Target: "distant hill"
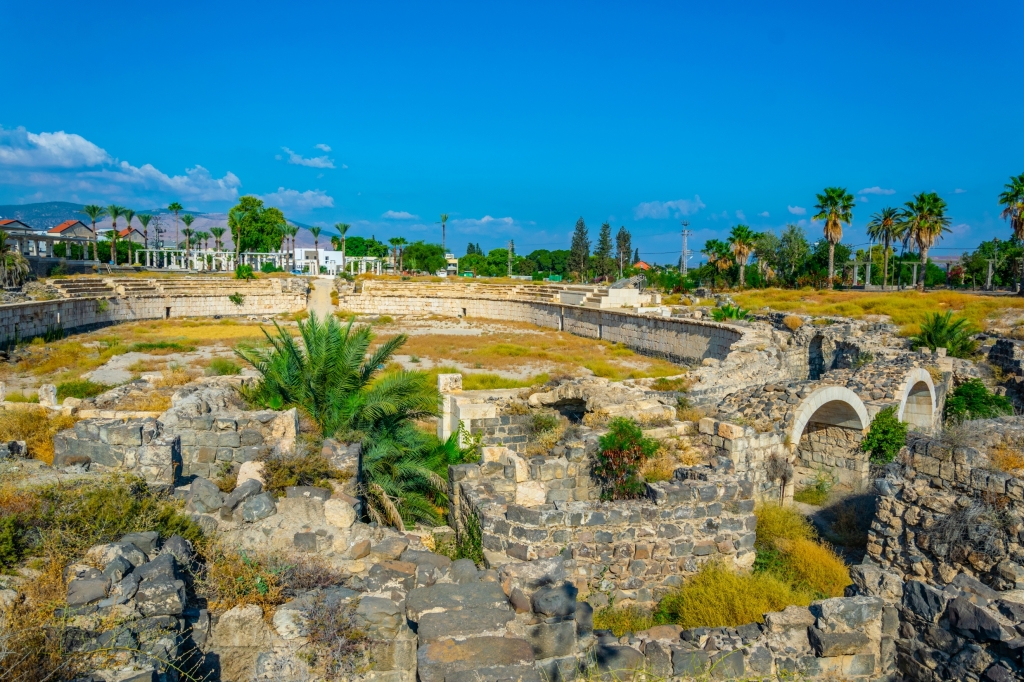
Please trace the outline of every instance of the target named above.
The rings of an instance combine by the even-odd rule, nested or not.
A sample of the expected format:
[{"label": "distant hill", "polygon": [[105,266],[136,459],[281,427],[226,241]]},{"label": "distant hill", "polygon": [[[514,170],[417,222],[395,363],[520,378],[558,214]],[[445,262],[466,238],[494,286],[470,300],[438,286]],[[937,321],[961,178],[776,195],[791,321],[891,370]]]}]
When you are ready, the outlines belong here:
[{"label": "distant hill", "polygon": [[45,202],[39,203],[16,205],[0,205],[0,219],[17,219],[33,227],[39,228],[43,227],[48,228],[59,224],[69,219],[81,219],[87,222],[87,218],[80,212],[84,205],[67,202]]}]

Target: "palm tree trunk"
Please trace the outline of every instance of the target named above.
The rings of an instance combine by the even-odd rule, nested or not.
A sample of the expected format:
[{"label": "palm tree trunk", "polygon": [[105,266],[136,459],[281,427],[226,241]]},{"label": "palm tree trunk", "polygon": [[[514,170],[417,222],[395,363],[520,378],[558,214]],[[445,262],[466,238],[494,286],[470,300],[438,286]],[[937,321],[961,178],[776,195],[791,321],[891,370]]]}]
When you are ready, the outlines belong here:
[{"label": "palm tree trunk", "polygon": [[886,288],[886,284],[888,275],[888,248],[886,245],[885,250],[883,257],[883,275],[882,288],[883,292]]},{"label": "palm tree trunk", "polygon": [[316,272],[313,274],[319,275],[319,261],[318,244],[318,240],[316,237],[314,240],[314,245],[316,265]]},{"label": "palm tree trunk", "polygon": [[745,281],[745,264],[740,264],[739,281],[739,289],[743,289]]},{"label": "palm tree trunk", "polygon": [[96,232],[96,225],[94,220],[92,224],[94,237],[93,242],[93,250],[94,260],[98,262],[99,261],[98,254],[98,236]]},{"label": "palm tree trunk", "polygon": [[346,248],[346,241],[344,237],[342,239],[342,272],[347,273]]},{"label": "palm tree trunk", "polygon": [[829,244],[829,277],[827,289],[831,290],[833,289],[834,269],[834,254],[835,244],[830,241]]},{"label": "palm tree trunk", "polygon": [[925,277],[927,269],[928,255],[928,247],[922,247],[921,252],[921,271],[920,278],[916,285],[917,290],[924,293],[925,287]]}]

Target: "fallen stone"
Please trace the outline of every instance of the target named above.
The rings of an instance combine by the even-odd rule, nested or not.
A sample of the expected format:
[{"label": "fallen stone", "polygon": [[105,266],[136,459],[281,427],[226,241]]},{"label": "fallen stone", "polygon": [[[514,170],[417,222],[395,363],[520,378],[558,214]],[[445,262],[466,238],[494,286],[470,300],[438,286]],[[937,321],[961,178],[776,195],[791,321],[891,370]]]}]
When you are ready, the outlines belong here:
[{"label": "fallen stone", "polygon": [[769,631],[779,633],[794,629],[805,629],[815,624],[816,617],[806,607],[790,606],[779,612],[773,612],[765,614],[765,625]]},{"label": "fallen stone", "polygon": [[356,513],[352,505],[341,499],[328,499],[324,504],[324,510],[326,522],[333,526],[344,529],[351,527],[356,519]]},{"label": "fallen stone", "polygon": [[957,587],[961,590],[981,597],[988,601],[993,601],[998,600],[1001,596],[998,592],[989,587],[972,576],[965,573],[959,573],[953,580],[951,584]]},{"label": "fallen stone", "polygon": [[919,580],[908,580],[904,586],[903,606],[917,617],[925,621],[933,623],[937,622],[945,609],[947,599],[943,593]]},{"label": "fallen stone", "polygon": [[119,542],[92,546],[85,554],[86,561],[98,565],[106,566],[116,557],[121,557],[134,567],[141,566],[147,562],[147,556],[141,549],[130,543]]},{"label": "fallen stone", "polygon": [[591,634],[594,628],[594,610],[590,603],[586,602],[577,602],[575,617],[578,634],[584,636]]},{"label": "fallen stone", "polygon": [[632,672],[643,669],[645,661],[644,655],[637,650],[627,646],[605,645],[597,645],[594,653],[597,670],[601,673],[606,673],[628,679]]},{"label": "fallen stone", "polygon": [[194,557],[194,551],[190,543],[179,535],[175,534],[165,541],[160,554],[170,554],[183,566],[187,567],[191,565]]},{"label": "fallen stone", "polygon": [[257,479],[247,479],[237,484],[234,490],[224,499],[223,506],[228,509],[233,510],[242,502],[247,499],[262,492],[263,484]]},{"label": "fallen stone", "polygon": [[125,534],[120,540],[121,543],[133,544],[145,553],[146,555],[153,556],[156,552],[159,535],[157,531],[145,531]]},{"label": "fallen stone", "polygon": [[167,580],[172,581],[181,579],[180,566],[175,556],[170,553],[158,555],[154,560],[136,568],[131,575],[135,577],[139,580]]},{"label": "fallen stone", "polygon": [[972,603],[964,597],[957,597],[950,602],[947,608],[947,614],[951,628],[956,632],[967,638],[982,641],[1008,641],[1013,638],[992,615],[982,608]]},{"label": "fallen stone", "polygon": [[254,522],[272,515],[277,511],[276,503],[273,495],[268,492],[265,492],[249,498],[242,503],[242,512],[243,520],[247,522]]},{"label": "fallen stone", "polygon": [[400,560],[404,562],[409,562],[419,566],[425,565],[435,567],[443,572],[448,570],[452,565],[452,560],[445,556],[422,550],[416,550],[408,549],[401,554]]},{"label": "fallen stone", "polygon": [[369,540],[362,540],[356,543],[348,550],[348,555],[351,560],[356,560],[364,558],[370,554],[371,544]]},{"label": "fallen stone", "polygon": [[183,581],[161,581],[145,580],[140,584],[135,597],[139,610],[144,616],[171,615],[177,616],[183,613],[186,601],[185,588]]},{"label": "fallen stone", "polygon": [[534,652],[534,656],[538,659],[569,656],[575,652],[576,642],[576,629],[574,621],[564,621],[555,623],[543,623],[526,627],[525,632],[526,639],[530,642]]},{"label": "fallen stone", "polygon": [[385,560],[397,560],[401,555],[409,546],[409,541],[404,538],[397,538],[393,537],[387,539],[376,545],[370,547],[370,553],[378,556]]},{"label": "fallen stone", "polygon": [[250,461],[241,463],[236,479],[236,487],[245,481],[250,479],[259,481],[263,485],[267,484],[264,477],[264,466],[263,462],[253,461]]},{"label": "fallen stone", "polygon": [[103,577],[114,583],[120,582],[124,576],[131,572],[133,567],[123,556],[117,556],[104,567],[103,573]]},{"label": "fallen stone", "polygon": [[643,652],[646,660],[645,665],[647,671],[661,678],[667,678],[671,676],[673,671],[672,667],[671,654],[667,647],[655,640],[646,643]]},{"label": "fallen stone", "polygon": [[317,537],[315,533],[309,532],[299,532],[294,534],[293,539],[293,545],[299,552],[314,553],[317,551]]},{"label": "fallen stone", "polygon": [[474,562],[470,559],[458,559],[451,564],[450,571],[451,580],[459,584],[464,584],[477,581],[479,572]]},{"label": "fallen stone", "polygon": [[106,598],[110,583],[108,579],[77,579],[68,583],[67,594],[66,600],[69,606],[79,606],[93,603]]},{"label": "fallen stone", "polygon": [[532,606],[529,599],[518,587],[513,589],[509,599],[516,613],[528,613],[532,611]]},{"label": "fallen stone", "polygon": [[285,489],[286,498],[293,499],[297,498],[318,499],[325,502],[330,499],[332,491],[330,489],[313,486],[287,486]]},{"label": "fallen stone", "polygon": [[194,511],[198,513],[211,513],[220,508],[224,503],[223,494],[215,483],[203,477],[196,477],[192,482],[188,494],[186,508],[190,511]]}]

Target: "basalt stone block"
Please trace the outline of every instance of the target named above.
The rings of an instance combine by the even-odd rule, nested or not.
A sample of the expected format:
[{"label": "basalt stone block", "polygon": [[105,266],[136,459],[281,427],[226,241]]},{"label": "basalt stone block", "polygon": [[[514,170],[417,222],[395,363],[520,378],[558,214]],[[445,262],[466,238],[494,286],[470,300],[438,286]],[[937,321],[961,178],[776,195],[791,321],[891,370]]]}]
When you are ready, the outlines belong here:
[{"label": "basalt stone block", "polygon": [[224,500],[223,506],[232,510],[245,500],[262,492],[262,484],[259,480],[250,478],[243,481],[235,487],[235,488]]},{"label": "basalt stone block", "polygon": [[534,593],[531,601],[534,612],[549,617],[568,617],[575,614],[577,601],[576,600],[578,590],[572,583],[566,582],[561,585],[541,588]]},{"label": "basalt stone block", "polygon": [[988,612],[963,597],[957,597],[948,604],[947,611],[950,625],[952,630],[965,637],[980,641],[1008,641],[1014,637]]},{"label": "basalt stone block", "polygon": [[473,561],[469,559],[460,559],[450,564],[450,576],[454,583],[461,584],[465,584],[478,581],[479,571]]},{"label": "basalt stone block", "polygon": [[644,648],[644,654],[646,661],[646,669],[656,676],[664,678],[671,676],[673,672],[670,651],[664,646],[656,641],[649,641]]},{"label": "basalt stone block", "polygon": [[598,672],[617,676],[622,679],[629,679],[633,671],[642,670],[645,663],[645,656],[637,650],[627,646],[605,645],[598,644],[594,651],[596,665]]},{"label": "basalt stone block", "polygon": [[400,557],[400,561],[416,564],[417,566],[424,565],[432,566],[442,571],[448,570],[452,565],[452,560],[448,557],[427,551],[406,549]]},{"label": "basalt stone block", "polygon": [[69,606],[79,606],[94,603],[106,598],[110,583],[109,579],[105,578],[98,579],[83,579],[73,580],[68,584],[66,600]]},{"label": "basalt stone block", "polygon": [[371,553],[387,560],[397,560],[401,555],[409,546],[409,541],[404,538],[397,538],[391,537],[371,547]]},{"label": "basalt stone block", "polygon": [[186,601],[184,581],[146,580],[141,583],[135,596],[136,602],[141,613],[146,616],[167,615],[179,615],[183,613]]},{"label": "basalt stone block", "polygon": [[264,492],[249,498],[242,503],[242,512],[243,520],[247,522],[254,522],[272,515],[277,512],[276,502],[273,496],[269,492]]},{"label": "basalt stone block", "polygon": [[[421,643],[438,639],[485,635],[503,636],[507,624],[514,619],[514,613],[508,609],[487,609],[472,608],[455,611],[448,611],[423,614],[418,625],[418,635]],[[541,656],[538,653],[537,658],[545,658],[551,656]]]},{"label": "basalt stone block", "polygon": [[164,542],[161,552],[163,554],[170,554],[183,566],[190,566],[194,555],[194,551],[190,542],[181,537],[180,535],[174,534]]},{"label": "basalt stone block", "polygon": [[180,566],[174,555],[170,553],[161,554],[149,562],[136,568],[131,575],[141,580],[166,581],[170,581],[179,580],[182,576]]},{"label": "basalt stone block", "polygon": [[293,535],[293,545],[299,552],[314,553],[317,551],[317,537],[315,533],[307,532],[298,532]]},{"label": "basalt stone block", "polygon": [[947,599],[943,593],[918,580],[909,580],[904,584],[903,607],[922,620],[933,623],[937,622],[945,608]]},{"label": "basalt stone block", "polygon": [[862,632],[847,632],[843,633],[831,632],[824,632],[816,628],[810,628],[807,635],[817,657],[828,657],[850,655],[862,653],[866,653],[871,644],[870,639]]},{"label": "basalt stone block", "polygon": [[466,609],[487,609],[508,610],[509,606],[507,598],[499,585],[493,582],[476,582],[462,585],[442,583],[428,587],[412,589],[406,597],[406,607],[409,620],[417,623],[425,613],[438,611],[450,611]]},{"label": "basalt stone block", "polygon": [[[432,641],[421,646],[417,652],[417,673],[420,682],[468,682],[481,679],[488,680],[540,680],[539,673],[533,666],[535,658],[530,644],[526,640],[502,637],[489,637],[485,636],[458,641],[449,639]],[[521,670],[486,672],[495,669],[523,666]],[[464,672],[475,672],[476,677],[466,675],[456,676]]]},{"label": "basalt stone block", "polygon": [[196,477],[193,481],[190,487],[188,498],[187,507],[190,511],[194,511],[200,513],[210,513],[220,508],[224,504],[223,495],[215,483],[207,479],[200,477]]}]

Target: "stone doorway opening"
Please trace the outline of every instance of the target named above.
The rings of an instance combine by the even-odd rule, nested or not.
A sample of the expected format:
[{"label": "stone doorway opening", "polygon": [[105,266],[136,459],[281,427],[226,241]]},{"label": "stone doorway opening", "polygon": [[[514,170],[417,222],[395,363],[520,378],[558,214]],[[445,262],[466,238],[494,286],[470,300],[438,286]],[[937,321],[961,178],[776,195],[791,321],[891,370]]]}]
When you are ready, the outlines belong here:
[{"label": "stone doorway opening", "polygon": [[860,444],[870,420],[864,404],[856,394],[844,387],[831,386],[819,389],[808,396],[799,407],[790,434],[790,443],[795,452],[794,466],[798,487],[813,485],[822,472],[833,477],[835,483],[858,490],[867,479],[869,472],[868,454],[860,451]]}]

